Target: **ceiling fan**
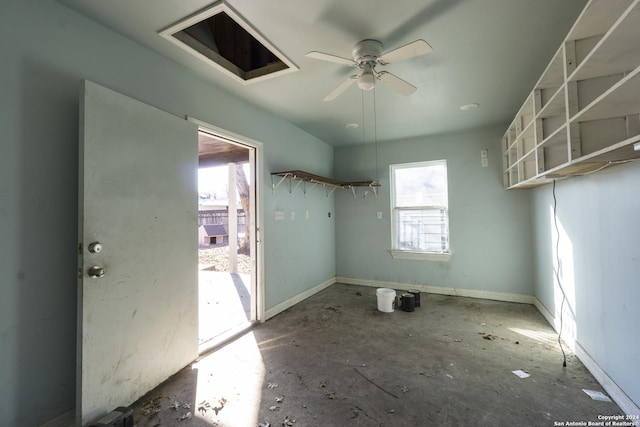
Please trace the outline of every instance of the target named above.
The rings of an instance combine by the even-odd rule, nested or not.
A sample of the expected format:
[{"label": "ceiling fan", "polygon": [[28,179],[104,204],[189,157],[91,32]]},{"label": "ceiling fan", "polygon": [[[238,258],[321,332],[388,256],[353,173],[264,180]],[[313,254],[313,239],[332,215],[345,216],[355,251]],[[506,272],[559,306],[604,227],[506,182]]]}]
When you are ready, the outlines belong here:
[{"label": "ceiling fan", "polygon": [[382,53],[383,44],[378,40],[366,39],[357,43],[352,50],[353,60],[325,53],[313,51],[306,54],[307,57],[359,68],[359,72],[349,77],[325,97],[323,101],[332,101],[345,91],[350,85],[356,82],[361,90],[372,90],[376,85],[376,81],[382,82],[403,95],[408,96],[418,89],[414,86],[393,74],[385,71],[378,72],[375,68],[378,64],[382,66],[426,54],[432,51],[432,47],[425,41],[420,39],[395,49]]}]

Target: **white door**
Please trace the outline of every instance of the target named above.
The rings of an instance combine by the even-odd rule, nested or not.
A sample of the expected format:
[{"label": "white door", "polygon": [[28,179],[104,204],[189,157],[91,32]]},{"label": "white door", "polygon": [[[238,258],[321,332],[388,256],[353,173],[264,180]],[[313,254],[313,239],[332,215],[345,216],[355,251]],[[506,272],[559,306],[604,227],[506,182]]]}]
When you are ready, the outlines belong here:
[{"label": "white door", "polygon": [[[76,420],[83,425],[96,420],[116,407],[130,404],[196,358],[198,353],[197,272],[197,125],[92,83],[83,81],[80,113],[79,204],[78,358]],[[94,241],[102,245],[99,251],[91,252]]]}]

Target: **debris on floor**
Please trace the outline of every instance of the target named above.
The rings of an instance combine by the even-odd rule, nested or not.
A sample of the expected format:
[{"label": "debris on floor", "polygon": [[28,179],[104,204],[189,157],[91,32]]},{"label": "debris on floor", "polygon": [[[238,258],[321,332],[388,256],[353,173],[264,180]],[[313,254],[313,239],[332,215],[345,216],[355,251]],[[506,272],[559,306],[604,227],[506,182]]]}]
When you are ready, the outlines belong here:
[{"label": "debris on floor", "polygon": [[488,340],[494,340],[499,337],[494,335],[481,332],[478,333],[483,336],[482,337],[482,338]]},{"label": "debris on floor", "polygon": [[363,294],[359,291],[355,293],[357,294],[355,295],[359,296],[363,296]]},{"label": "debris on floor", "polygon": [[205,400],[202,401],[202,402],[198,404],[198,411],[203,415],[209,410],[211,409],[211,406],[209,402]]},{"label": "debris on floor", "polygon": [[341,308],[341,306],[337,305],[339,306],[332,306],[326,307],[327,310],[331,310],[335,312],[339,312]]},{"label": "debris on floor", "polygon": [[148,401],[143,407],[143,415],[150,417],[155,415],[159,413],[162,409],[161,410],[161,405],[159,401],[163,398],[159,396]]},{"label": "debris on floor", "polygon": [[257,427],[270,427],[270,423],[266,422],[267,423],[259,423],[258,422]]},{"label": "debris on floor", "polygon": [[520,370],[516,370],[512,371],[512,373],[522,379],[530,377],[530,374],[523,370],[519,369]]},{"label": "debris on floor", "polygon": [[284,399],[284,396],[277,396],[275,399],[276,402],[278,403],[282,403]]},{"label": "debris on floor", "polygon": [[280,406],[276,405],[274,405],[270,407],[269,408],[270,411],[275,411],[280,409]]},{"label": "debris on floor", "polygon": [[606,402],[611,402],[611,399],[603,393],[599,391],[583,389],[582,390],[594,400]]},{"label": "debris on floor", "polygon": [[191,409],[191,404],[177,401],[174,401],[169,407],[169,408],[177,411],[178,409],[183,408],[187,409]]},{"label": "debris on floor", "polygon": [[227,402],[227,398],[222,398],[218,400],[218,405],[214,407],[212,407],[212,406],[208,401],[204,400],[198,404],[198,406],[197,410],[203,415],[209,410],[213,410],[216,416],[223,409]]},{"label": "debris on floor", "polygon": [[276,383],[268,383],[268,388],[273,389],[278,387],[278,384]]},{"label": "debris on floor", "polygon": [[188,412],[177,418],[177,420],[182,421],[192,418],[192,413],[190,412]]},{"label": "debris on floor", "polygon": [[287,416],[286,416],[282,423],[283,426],[288,427],[292,426],[296,421],[295,419],[290,418]]},{"label": "debris on floor", "polygon": [[213,408],[214,413],[217,415],[223,409],[227,402],[227,399],[225,398],[221,398],[218,402],[218,406],[214,407]]}]

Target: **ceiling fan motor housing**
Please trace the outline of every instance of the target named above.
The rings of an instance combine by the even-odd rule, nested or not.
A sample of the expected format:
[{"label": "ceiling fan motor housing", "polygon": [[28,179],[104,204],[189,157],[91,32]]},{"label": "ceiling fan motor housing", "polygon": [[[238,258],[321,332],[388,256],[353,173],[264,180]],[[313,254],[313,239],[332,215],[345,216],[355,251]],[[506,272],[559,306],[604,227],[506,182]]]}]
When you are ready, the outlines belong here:
[{"label": "ceiling fan motor housing", "polygon": [[371,39],[366,39],[359,42],[353,47],[352,54],[355,62],[360,66],[364,63],[370,62],[371,61],[375,62],[382,52],[383,44],[379,41]]}]

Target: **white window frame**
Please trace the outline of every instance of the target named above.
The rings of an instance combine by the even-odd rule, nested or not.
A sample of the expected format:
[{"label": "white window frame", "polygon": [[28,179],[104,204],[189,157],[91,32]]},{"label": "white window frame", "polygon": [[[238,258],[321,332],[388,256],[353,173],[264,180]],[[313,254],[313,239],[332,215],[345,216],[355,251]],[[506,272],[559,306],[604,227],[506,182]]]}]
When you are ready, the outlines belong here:
[{"label": "white window frame", "polygon": [[[450,260],[452,253],[451,251],[449,219],[448,196],[448,185],[447,164],[447,160],[436,160],[389,165],[390,188],[391,228],[391,249],[389,252],[394,259],[406,259],[445,262]],[[420,210],[443,209],[446,211],[447,221],[446,220],[447,227],[446,231],[447,237],[447,251],[416,251],[412,250],[398,249],[397,215],[402,211],[413,210]],[[426,167],[440,165],[444,166],[446,179],[444,185],[444,190],[446,197],[445,206],[418,205],[407,207],[396,207],[396,170],[420,167]]]}]

